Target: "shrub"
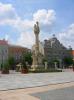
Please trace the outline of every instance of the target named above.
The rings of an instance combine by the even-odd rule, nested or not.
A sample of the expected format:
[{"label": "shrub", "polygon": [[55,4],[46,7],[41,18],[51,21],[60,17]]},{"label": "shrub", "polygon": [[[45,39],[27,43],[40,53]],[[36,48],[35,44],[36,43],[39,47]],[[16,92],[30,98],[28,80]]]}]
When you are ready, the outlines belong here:
[{"label": "shrub", "polygon": [[9,72],[9,63],[7,62],[3,64],[2,69],[2,73],[4,74],[8,74]]},{"label": "shrub", "polygon": [[9,70],[9,63],[7,62],[3,64],[2,70]]},{"label": "shrub", "polygon": [[48,69],[44,70],[46,69],[41,69],[31,70],[28,72],[35,73],[41,73],[54,72],[62,72],[61,68],[60,70],[52,68],[50,69]]}]

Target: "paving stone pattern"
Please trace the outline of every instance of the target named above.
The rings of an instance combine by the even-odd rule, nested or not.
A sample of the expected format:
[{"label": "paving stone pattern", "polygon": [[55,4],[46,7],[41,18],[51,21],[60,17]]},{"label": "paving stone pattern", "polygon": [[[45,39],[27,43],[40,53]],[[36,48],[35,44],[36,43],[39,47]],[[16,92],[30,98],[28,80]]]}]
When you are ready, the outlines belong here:
[{"label": "paving stone pattern", "polygon": [[15,89],[22,88],[33,87],[46,85],[53,84],[62,83],[66,82],[70,82],[74,81],[74,72],[60,72],[56,73],[44,73],[30,74],[22,74],[18,73],[17,75],[17,73],[6,75],[0,74],[0,90],[2,90]]}]

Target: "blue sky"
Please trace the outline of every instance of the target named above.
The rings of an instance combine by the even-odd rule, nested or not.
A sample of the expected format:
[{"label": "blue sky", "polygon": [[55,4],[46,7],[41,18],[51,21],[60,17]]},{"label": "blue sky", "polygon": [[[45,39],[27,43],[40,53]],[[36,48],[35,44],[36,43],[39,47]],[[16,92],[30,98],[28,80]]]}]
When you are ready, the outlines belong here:
[{"label": "blue sky", "polygon": [[4,39],[3,38],[7,39],[10,43],[24,46],[29,47],[31,47],[32,46],[34,42],[33,25],[36,20],[38,20],[40,23],[41,31],[40,35],[40,39],[43,41],[45,39],[49,39],[54,33],[58,39],[66,46],[68,47],[70,45],[74,48],[73,44],[74,42],[74,12],[73,14],[74,6],[74,0],[0,0],[0,39]]}]

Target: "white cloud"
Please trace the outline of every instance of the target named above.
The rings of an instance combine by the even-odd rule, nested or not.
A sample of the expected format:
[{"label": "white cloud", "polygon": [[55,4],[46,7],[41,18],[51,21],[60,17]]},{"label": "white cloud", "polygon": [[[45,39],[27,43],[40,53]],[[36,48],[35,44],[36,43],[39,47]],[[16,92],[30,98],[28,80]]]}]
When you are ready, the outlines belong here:
[{"label": "white cloud", "polygon": [[61,42],[67,47],[69,47],[69,45],[73,47],[74,50],[74,24],[71,24],[65,31],[57,34],[58,37]]},{"label": "white cloud", "polygon": [[32,47],[30,46],[34,44],[34,34],[30,33],[21,33],[19,38],[18,39],[18,43],[16,43],[16,44],[24,46],[31,48]]},{"label": "white cloud", "polygon": [[[18,38],[17,41],[15,41],[16,44],[24,46],[31,47],[33,44],[35,39],[33,31],[33,27],[35,22],[38,21],[39,21],[40,29],[41,29],[40,34],[40,39],[42,40],[49,37],[50,34],[49,34],[51,30],[53,27],[54,23],[56,19],[56,14],[54,10],[50,9],[49,10],[41,9],[32,14],[33,15],[31,20],[27,19],[23,19],[23,21],[20,16],[18,16],[17,12],[16,14],[16,9],[12,6],[14,5],[8,4],[4,4],[0,3],[0,25],[8,25],[12,26],[12,27],[17,29],[19,32],[20,33]],[[66,46],[68,47],[70,44],[74,49],[74,24],[72,24],[68,27],[67,28],[64,32],[57,33],[57,36],[60,41]],[[10,37],[7,33],[5,36],[5,39],[9,40],[11,42],[10,40],[14,41],[14,39],[10,39]]]},{"label": "white cloud", "polygon": [[5,40],[9,41],[7,40],[9,40],[9,35],[7,33],[5,36]]},{"label": "white cloud", "polygon": [[22,28],[26,27],[25,28],[27,29],[32,28],[32,27],[34,23],[34,22],[39,21],[41,26],[43,25],[48,26],[46,25],[50,26],[49,25],[51,26],[55,19],[55,11],[53,10],[49,10],[41,9],[34,13],[33,16],[32,20],[27,19],[21,20],[20,16],[18,16],[18,14],[16,12],[15,8],[10,4],[4,4],[0,3],[0,23],[1,21],[0,25],[4,24],[8,24],[13,26],[11,27],[17,27],[19,30],[19,26]]},{"label": "white cloud", "polygon": [[[20,25],[22,26],[20,26],[22,30],[27,31],[22,34],[22,32],[19,39],[18,38],[19,42],[18,43],[28,46],[29,45],[33,45],[34,43],[34,37],[33,30],[33,26],[36,21],[39,21],[41,32],[43,36],[40,35],[40,39],[42,40],[45,39],[46,35],[46,31],[48,34],[50,30],[51,25],[52,26],[55,19],[55,12],[53,10],[49,10],[41,9],[43,10],[39,10],[33,14],[33,19],[31,20],[24,20],[23,23],[22,21]],[[27,38],[28,39],[25,38],[26,36]]]},{"label": "white cloud", "polygon": [[54,10],[50,9],[50,10],[41,9],[43,10],[38,10],[37,12],[33,14],[33,18],[34,22],[37,21],[41,22],[40,23],[40,27],[42,31],[46,32],[50,33],[49,32],[52,28],[52,27],[54,24],[56,18],[56,14]]},{"label": "white cloud", "polygon": [[[31,20],[27,19],[22,20],[20,16],[18,16],[18,14],[16,12],[15,7],[14,9],[13,5],[9,4],[4,4],[0,3],[0,25],[10,25],[12,27],[17,29],[20,33],[18,40],[17,38],[18,42],[17,40],[16,43],[24,46],[32,45],[34,41],[33,27],[35,22],[38,21],[39,21],[40,25],[41,32],[43,35],[44,37],[46,34],[46,32],[49,33],[51,26],[52,28],[53,22],[54,22],[56,17],[55,16],[55,11],[53,10],[49,10],[41,9],[34,13],[33,14],[32,18]],[[44,38],[43,36],[42,38]],[[7,36],[6,37],[7,39]]]},{"label": "white cloud", "polygon": [[33,17],[34,21],[38,21],[43,24],[48,25],[46,24],[50,25],[52,24],[53,21],[54,23],[55,18],[55,14],[54,10],[49,10],[41,9],[43,10],[38,10],[37,12],[33,14]]},{"label": "white cloud", "polygon": [[5,35],[4,39],[9,42],[7,43],[9,44],[14,44],[14,40],[10,38],[10,35],[9,34],[5,34]]},{"label": "white cloud", "polygon": [[0,3],[0,20],[4,20],[7,19],[5,20],[10,19],[15,19],[19,16],[16,14],[15,8],[10,4],[4,4]]},{"label": "white cloud", "polygon": [[6,13],[8,13],[10,11],[14,10],[14,9],[11,4],[4,4],[0,3],[0,15]]}]

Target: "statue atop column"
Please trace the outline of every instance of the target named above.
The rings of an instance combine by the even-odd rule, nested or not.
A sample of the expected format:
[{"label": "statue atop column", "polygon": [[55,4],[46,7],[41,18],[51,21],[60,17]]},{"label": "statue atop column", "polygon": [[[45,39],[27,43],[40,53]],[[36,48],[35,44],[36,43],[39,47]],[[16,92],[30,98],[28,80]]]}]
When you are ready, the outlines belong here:
[{"label": "statue atop column", "polygon": [[39,31],[40,33],[39,23],[37,21],[35,25],[34,23],[34,28],[35,40],[35,53],[38,57],[39,49]]},{"label": "statue atop column", "polygon": [[35,40],[35,45],[33,46],[32,53],[33,62],[32,67],[34,69],[39,68],[42,64],[42,57],[44,57],[40,54],[39,49],[39,35],[40,31],[39,24],[37,21],[35,25],[34,23],[34,28]]},{"label": "statue atop column", "polygon": [[37,21],[35,25],[34,23],[34,32],[35,34],[39,34],[40,31],[39,24]]}]

